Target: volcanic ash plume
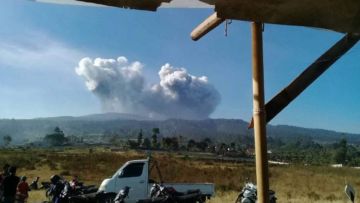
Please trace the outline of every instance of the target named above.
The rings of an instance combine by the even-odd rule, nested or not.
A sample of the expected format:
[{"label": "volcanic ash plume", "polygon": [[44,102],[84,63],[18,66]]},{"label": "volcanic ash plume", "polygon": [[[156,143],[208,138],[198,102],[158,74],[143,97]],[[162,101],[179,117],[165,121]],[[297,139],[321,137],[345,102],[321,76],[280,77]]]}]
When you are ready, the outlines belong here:
[{"label": "volcanic ash plume", "polygon": [[134,114],[159,118],[205,119],[213,112],[220,101],[220,95],[216,89],[210,84],[206,76],[198,77],[189,74],[185,68],[175,68],[168,64],[163,65],[159,72],[160,82],[151,86],[147,86],[145,82],[145,78],[142,72],[143,66],[140,62],[135,62],[129,63],[125,57],[120,57],[117,59],[105,59],[97,58],[93,60],[90,58],[83,58],[76,69],[76,73],[80,76],[84,78],[87,88],[95,94],[100,99],[103,106],[103,110],[107,112],[117,112]]}]

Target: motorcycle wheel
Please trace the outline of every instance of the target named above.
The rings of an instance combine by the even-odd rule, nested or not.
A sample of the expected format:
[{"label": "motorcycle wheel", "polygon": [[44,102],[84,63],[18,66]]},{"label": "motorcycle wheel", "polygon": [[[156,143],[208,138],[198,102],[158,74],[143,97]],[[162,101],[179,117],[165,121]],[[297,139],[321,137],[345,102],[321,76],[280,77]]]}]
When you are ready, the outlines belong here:
[{"label": "motorcycle wheel", "polygon": [[207,198],[207,197],[203,195],[203,197],[202,195],[198,201],[198,203],[205,203]]},{"label": "motorcycle wheel", "polygon": [[239,195],[238,196],[235,202],[236,203],[241,203],[241,198],[242,200],[241,194]]},{"label": "motorcycle wheel", "polygon": [[101,201],[97,203],[114,203],[113,199],[109,198],[105,198]]},{"label": "motorcycle wheel", "polygon": [[239,200],[240,201],[236,203],[255,203],[257,202],[249,198],[245,198],[245,199],[241,197]]}]

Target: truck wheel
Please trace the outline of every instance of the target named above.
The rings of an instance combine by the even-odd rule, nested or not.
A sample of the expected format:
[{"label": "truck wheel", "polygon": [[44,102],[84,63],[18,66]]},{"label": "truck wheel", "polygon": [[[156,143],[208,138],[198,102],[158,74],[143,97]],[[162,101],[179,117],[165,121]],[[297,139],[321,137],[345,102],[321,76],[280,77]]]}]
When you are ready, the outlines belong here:
[{"label": "truck wheel", "polygon": [[111,194],[105,194],[105,195],[100,197],[97,202],[98,203],[114,203],[114,201],[115,195]]}]

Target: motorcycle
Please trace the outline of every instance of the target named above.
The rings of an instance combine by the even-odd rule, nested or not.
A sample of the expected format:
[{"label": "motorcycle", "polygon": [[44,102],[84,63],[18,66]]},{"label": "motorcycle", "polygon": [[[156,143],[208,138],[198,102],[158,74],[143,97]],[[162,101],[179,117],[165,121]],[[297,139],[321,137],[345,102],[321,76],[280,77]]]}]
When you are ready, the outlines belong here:
[{"label": "motorcycle", "polygon": [[353,188],[350,184],[346,184],[345,189],[345,193],[351,202],[354,203],[355,197],[355,190]]},{"label": "motorcycle", "polygon": [[162,185],[158,184],[153,184],[150,191],[150,199],[139,200],[137,203],[204,203],[206,199],[205,198],[200,191],[201,190],[189,190],[185,192],[180,192],[176,191],[173,187],[166,187]]},{"label": "motorcycle", "polygon": [[[246,183],[241,192],[238,196],[235,202],[236,203],[257,203],[257,188],[255,184],[249,182],[247,183]],[[272,203],[276,203],[276,201],[275,192],[271,190],[269,192],[269,202]]]},{"label": "motorcycle", "polygon": [[46,196],[49,198],[50,202],[63,203],[83,202],[78,200],[81,198],[76,198],[84,195],[94,193],[98,190],[97,189],[94,185],[86,186],[85,186],[81,183],[74,187],[71,186],[70,183],[64,180],[59,176],[55,175],[51,177],[50,182],[46,191]]},{"label": "motorcycle", "polygon": [[[256,185],[253,185],[255,184],[248,182],[250,183],[246,183],[238,197],[235,202],[236,203],[256,203],[257,201],[257,190]],[[354,203],[355,199],[355,191],[351,185],[350,184],[346,184],[345,187],[345,193],[351,202]],[[269,192],[269,199],[270,203],[276,203],[276,201],[275,192],[271,190]]]},{"label": "motorcycle", "polygon": [[114,200],[114,203],[125,203],[125,199],[128,197],[130,189],[130,187],[126,186],[125,188],[121,189],[117,195]]}]

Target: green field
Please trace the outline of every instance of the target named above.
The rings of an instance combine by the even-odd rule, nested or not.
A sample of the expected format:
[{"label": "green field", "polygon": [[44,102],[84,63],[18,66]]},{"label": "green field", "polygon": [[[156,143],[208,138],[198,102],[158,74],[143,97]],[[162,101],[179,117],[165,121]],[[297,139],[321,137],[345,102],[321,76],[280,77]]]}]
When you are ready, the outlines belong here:
[{"label": "green field", "polygon": [[[106,148],[83,148],[81,149],[71,148],[65,149],[4,149],[0,150],[0,165],[7,163],[18,166],[18,176],[27,175],[29,182],[37,176],[41,177],[40,181],[48,181],[49,177],[54,174],[59,174],[68,179],[73,175],[78,175],[85,184],[94,184],[99,185],[103,179],[110,176],[124,163],[129,160],[142,158],[146,158],[146,153],[133,151],[117,152],[112,152]],[[360,188],[360,170],[351,168],[333,168],[326,166],[314,166],[292,165],[285,166],[271,165],[269,174],[270,178],[270,188],[276,191],[278,202],[347,202],[344,192],[344,187],[346,182],[350,183],[356,188]],[[210,202],[214,203],[221,202],[234,202],[239,192],[247,179],[251,180],[255,180],[255,166],[250,163],[239,163],[227,161],[203,159],[203,155],[196,156],[179,153],[173,153],[158,152],[151,154],[159,163],[163,178],[165,182],[211,182],[216,184],[216,196]],[[46,200],[44,196],[44,191],[30,191],[30,197],[28,202],[39,202]],[[155,172],[152,178],[157,179]]]}]

